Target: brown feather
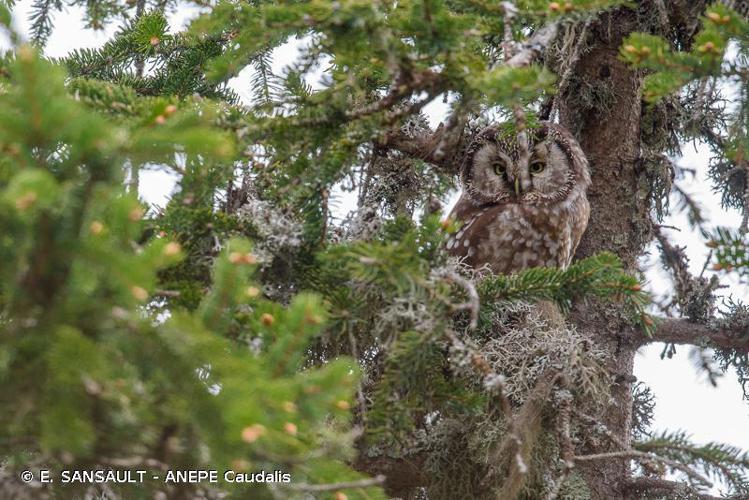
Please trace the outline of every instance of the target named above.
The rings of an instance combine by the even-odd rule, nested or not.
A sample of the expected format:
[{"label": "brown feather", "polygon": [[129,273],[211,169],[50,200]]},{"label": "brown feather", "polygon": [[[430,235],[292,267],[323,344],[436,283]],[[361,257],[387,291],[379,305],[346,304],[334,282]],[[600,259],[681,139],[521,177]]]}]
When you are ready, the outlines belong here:
[{"label": "brown feather", "polygon": [[[587,225],[590,210],[586,194],[590,179],[587,161],[578,144],[569,132],[556,124],[543,124],[541,129],[530,135],[534,141],[531,148],[544,141],[551,141],[563,151],[566,159],[557,153],[561,160],[545,153],[541,160],[557,163],[545,167],[549,169],[548,174],[535,178],[540,184],[542,176],[552,186],[542,191],[537,187],[519,195],[510,191],[513,183],[505,176],[505,183],[496,173],[497,181],[491,178],[492,172],[475,170],[491,168],[484,157],[490,150],[484,149],[480,160],[474,161],[474,155],[493,140],[502,158],[518,159],[517,145],[507,139],[500,139],[496,128],[488,128],[476,137],[468,148],[461,167],[461,178],[464,188],[463,194],[451,213],[451,217],[462,224],[447,243],[447,250],[475,269],[486,266],[494,273],[508,274],[532,267],[565,267],[569,265]],[[482,185],[472,185],[475,179],[485,180]],[[498,185],[503,192],[494,192]]]}]

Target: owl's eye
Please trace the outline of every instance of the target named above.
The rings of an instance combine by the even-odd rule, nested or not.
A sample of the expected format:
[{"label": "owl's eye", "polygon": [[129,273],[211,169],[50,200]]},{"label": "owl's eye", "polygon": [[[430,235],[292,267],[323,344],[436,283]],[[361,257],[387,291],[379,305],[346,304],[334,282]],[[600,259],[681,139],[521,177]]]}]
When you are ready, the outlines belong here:
[{"label": "owl's eye", "polygon": [[534,162],[530,164],[529,169],[530,173],[533,174],[538,174],[542,172],[545,168],[545,163],[540,161],[534,161]]},{"label": "owl's eye", "polygon": [[506,171],[506,168],[504,164],[501,160],[495,160],[492,164],[493,169],[496,174],[500,176],[504,175]]}]

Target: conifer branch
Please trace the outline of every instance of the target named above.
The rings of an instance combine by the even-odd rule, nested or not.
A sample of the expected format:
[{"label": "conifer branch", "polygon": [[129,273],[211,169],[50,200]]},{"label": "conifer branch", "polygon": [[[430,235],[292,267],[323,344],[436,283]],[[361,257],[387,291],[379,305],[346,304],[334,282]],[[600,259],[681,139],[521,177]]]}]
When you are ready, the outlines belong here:
[{"label": "conifer branch", "polygon": [[573,458],[577,462],[624,459],[629,459],[643,461],[657,461],[674,469],[682,472],[695,480],[708,486],[712,484],[707,478],[681,463],[656,455],[656,454],[631,449],[576,456]]},{"label": "conifer branch", "polygon": [[699,345],[705,343],[718,347],[742,350],[749,350],[749,326],[735,329],[715,326],[710,323],[705,324],[692,322],[685,319],[665,319],[658,322],[652,336],[639,335],[637,340],[641,346],[654,342],[664,342],[678,344]]},{"label": "conifer branch", "polygon": [[634,448],[640,451],[657,455],[662,460],[670,460],[679,464],[694,472],[694,468],[699,468],[710,476],[722,478],[735,492],[745,494],[749,493],[749,454],[733,446],[713,442],[702,445],[696,445],[691,442],[684,431],[671,433],[665,432],[644,442],[635,443]]},{"label": "conifer branch", "polygon": [[38,44],[42,46],[45,44],[53,28],[52,17],[53,9],[58,11],[62,9],[62,3],[58,0],[36,0],[32,5],[32,9],[29,18],[31,22],[31,35],[33,40]]},{"label": "conifer branch", "polygon": [[[561,375],[558,369],[550,368],[540,375],[530,395],[517,412],[513,411],[512,405],[507,395],[507,389],[504,376],[495,373],[486,358],[480,352],[464,343],[452,332],[448,331],[447,335],[457,350],[468,355],[470,363],[483,377],[483,385],[497,395],[499,406],[507,426],[507,434],[493,449],[491,462],[504,472],[501,487],[496,498],[515,498],[523,485],[529,469],[530,454],[539,435],[542,417],[552,390]],[[483,487],[489,487],[491,481],[495,480],[495,476],[488,476],[484,481]]]},{"label": "conifer branch", "polygon": [[[387,132],[382,140],[374,141],[377,147],[399,151],[413,157],[453,171],[458,168],[453,158],[463,139],[462,135],[465,122],[465,111],[461,106],[457,106],[444,122],[431,134],[426,134],[418,136],[410,136],[402,130]],[[523,44],[519,50],[507,50],[513,54],[504,62],[505,66],[512,68],[521,68],[529,66],[539,57],[554,40],[558,32],[558,22],[553,22],[538,30]],[[509,27],[509,23],[517,10],[511,2],[503,2],[502,6],[506,17],[505,27]],[[380,108],[391,100],[387,97],[375,105]],[[511,44],[507,41],[502,44],[509,48]]]},{"label": "conifer branch", "polygon": [[439,139],[431,154],[431,162],[438,165],[443,165],[446,160],[453,161],[454,153],[459,150],[459,146],[463,138],[462,135],[467,120],[466,111],[461,102],[458,102],[454,110],[450,115],[445,123],[440,123],[436,134]]},{"label": "conifer branch", "polygon": [[715,297],[713,292],[721,286],[717,278],[708,279],[703,277],[696,277],[692,275],[688,268],[689,261],[683,248],[673,245],[660,228],[656,226],[654,231],[660,247],[663,265],[670,273],[673,279],[675,290],[675,298],[674,302],[678,303],[681,314],[696,322],[704,322],[713,315]]},{"label": "conifer branch", "polygon": [[627,492],[638,495],[680,495],[701,500],[717,500],[722,498],[703,493],[683,482],[671,481],[655,477],[637,477],[623,483],[623,487]]},{"label": "conifer branch", "polygon": [[432,90],[439,87],[442,81],[441,74],[428,70],[417,72],[401,72],[391,86],[390,91],[381,99],[369,104],[344,112],[347,119],[356,119],[376,113],[391,108],[400,102],[405,98],[419,91]]},{"label": "conifer branch", "polygon": [[604,252],[595,256],[584,259],[574,263],[566,269],[548,268],[534,268],[509,276],[491,276],[483,279],[477,286],[483,302],[526,300],[553,300],[563,309],[567,309],[571,306],[573,299],[588,295],[623,300],[630,312],[633,321],[649,333],[655,324],[644,310],[650,301],[649,295],[642,290],[638,280],[623,271],[621,261],[611,253]]},{"label": "conifer branch", "polygon": [[660,228],[656,226],[654,232],[660,246],[664,264],[671,273],[673,278],[677,296],[684,297],[687,295],[687,288],[690,282],[693,278],[688,269],[688,260],[683,247],[677,247],[673,245],[663,233]]},{"label": "conifer branch", "polygon": [[401,130],[386,132],[383,138],[375,141],[375,147],[398,151],[416,159],[422,160],[457,174],[457,166],[453,160],[456,148],[462,139],[462,118],[450,116],[447,126],[440,124],[434,133],[412,136]]},{"label": "conifer branch", "polygon": [[[651,438],[652,399],[629,389],[631,355],[638,346],[656,340],[732,347],[716,354],[745,369],[749,343],[749,308],[738,304],[721,319],[711,313],[715,284],[690,275],[684,253],[658,233],[666,266],[673,272],[684,320],[653,321],[647,313],[650,298],[613,253],[598,254],[561,269],[535,268],[512,275],[468,279],[444,252],[446,233],[430,203],[450,190],[463,148],[476,135],[467,127],[512,111],[523,165],[529,161],[530,106],[556,93],[560,122],[581,124],[580,143],[623,142],[622,158],[634,158],[652,129],[668,128],[666,141],[653,140],[642,162],[666,180],[670,172],[665,157],[686,134],[702,134],[717,157],[711,176],[733,207],[749,206],[744,176],[745,126],[726,126],[712,82],[728,74],[747,82],[744,44],[736,61],[723,60],[728,40],[745,40],[749,27],[731,11],[703,0],[540,2],[469,0],[462,2],[217,2],[184,32],[171,31],[163,11],[167,0],[86,3],[86,23],[96,28],[116,14],[136,15],[102,48],[76,51],[54,68],[24,48],[0,61],[4,92],[0,93],[0,261],[0,376],[7,380],[0,417],[0,438],[12,458],[47,448],[70,469],[97,463],[125,469],[150,463],[137,450],[153,449],[153,459],[198,467],[205,454],[228,457],[244,465],[261,463],[305,476],[279,490],[304,496],[361,488],[353,494],[413,497],[421,486],[434,498],[565,498],[576,481],[599,497],[623,498],[644,493],[700,495],[705,480],[725,480],[745,499],[749,457],[736,448],[720,444],[692,445],[681,433]],[[649,221],[639,195],[623,205],[593,189],[590,254],[613,247],[631,263],[645,243],[637,234]],[[182,174],[171,202],[146,222],[137,199],[137,169],[161,164]],[[639,105],[642,72],[624,70],[615,58],[619,55],[649,73],[644,95],[648,100],[698,84],[659,116],[618,112]],[[721,269],[749,273],[745,239],[725,232],[713,248]],[[238,106],[226,80],[254,65],[256,98],[250,109]],[[337,188],[354,189],[359,172],[365,180],[356,209],[340,226],[333,218]],[[432,132],[419,112],[439,96],[451,97],[447,121]],[[31,0],[38,16],[32,29],[45,38],[62,0]],[[297,37],[299,54],[283,75],[271,72],[275,49]],[[687,474],[683,485],[630,474],[632,459],[647,473],[670,470]],[[637,195],[642,187],[627,166],[609,179]],[[346,456],[359,434],[346,432],[351,423],[368,437],[359,441],[356,458]],[[647,177],[655,197],[666,195],[668,182]],[[121,173],[131,163],[130,194],[123,192]],[[683,196],[693,221],[702,222],[695,203]],[[237,168],[253,186],[234,189]],[[7,471],[0,467],[0,497],[6,497]],[[596,176],[617,166],[597,161]],[[576,305],[568,324],[557,313]],[[555,93],[547,67],[560,75]],[[257,495],[273,495],[273,485],[265,484]],[[625,226],[599,227],[615,217]],[[637,28],[649,33],[621,41]],[[350,464],[375,476],[355,475]],[[233,151],[232,133],[244,153]],[[629,436],[647,437],[632,445]]]}]

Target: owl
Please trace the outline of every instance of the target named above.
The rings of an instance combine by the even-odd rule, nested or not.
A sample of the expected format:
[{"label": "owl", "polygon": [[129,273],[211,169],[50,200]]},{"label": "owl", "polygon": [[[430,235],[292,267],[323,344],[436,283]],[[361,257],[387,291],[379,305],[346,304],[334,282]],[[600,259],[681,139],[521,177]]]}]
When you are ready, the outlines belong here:
[{"label": "owl", "polygon": [[530,159],[525,166],[519,160],[519,148],[514,134],[501,135],[501,128],[489,127],[476,136],[468,147],[461,162],[460,173],[463,192],[450,217],[460,225],[447,243],[447,250],[476,270],[485,267],[497,274],[509,274],[532,267],[554,267],[565,268],[569,265],[588,222],[590,210],[586,192],[590,182],[588,163],[578,143],[568,131],[557,124],[542,123],[540,127],[528,131]]}]

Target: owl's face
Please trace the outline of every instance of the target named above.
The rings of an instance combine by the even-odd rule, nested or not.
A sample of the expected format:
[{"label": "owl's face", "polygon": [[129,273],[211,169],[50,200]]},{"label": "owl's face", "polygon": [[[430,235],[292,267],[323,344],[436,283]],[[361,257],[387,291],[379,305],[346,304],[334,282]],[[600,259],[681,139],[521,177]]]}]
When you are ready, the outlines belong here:
[{"label": "owl's face", "polygon": [[582,153],[576,157],[574,152],[580,148],[572,137],[556,125],[548,124],[529,136],[529,147],[530,157],[526,165],[519,157],[519,149],[513,138],[503,140],[499,139],[496,129],[491,128],[481,133],[469,151],[462,167],[462,178],[465,189],[474,200],[480,203],[503,203],[550,204],[559,202],[567,198],[576,186],[585,188],[589,182],[587,164]]}]

